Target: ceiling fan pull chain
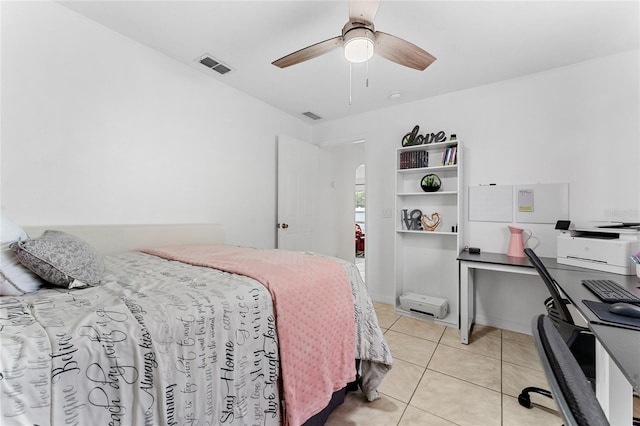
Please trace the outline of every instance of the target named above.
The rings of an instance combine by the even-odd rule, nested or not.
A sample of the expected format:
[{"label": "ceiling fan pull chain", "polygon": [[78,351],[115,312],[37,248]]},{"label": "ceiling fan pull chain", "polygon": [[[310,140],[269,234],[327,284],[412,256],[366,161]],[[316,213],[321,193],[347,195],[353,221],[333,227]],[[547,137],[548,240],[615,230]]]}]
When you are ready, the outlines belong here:
[{"label": "ceiling fan pull chain", "polygon": [[368,89],[369,85],[369,60],[367,60],[366,63],[366,74],[365,85]]},{"label": "ceiling fan pull chain", "polygon": [[349,62],[349,105],[352,105],[352,64],[353,63]]},{"label": "ceiling fan pull chain", "polygon": [[[366,72],[365,87],[369,87],[369,59],[367,59],[366,62]],[[369,44],[367,44],[367,53],[369,52]],[[369,58],[369,54],[367,54],[367,57]]]}]

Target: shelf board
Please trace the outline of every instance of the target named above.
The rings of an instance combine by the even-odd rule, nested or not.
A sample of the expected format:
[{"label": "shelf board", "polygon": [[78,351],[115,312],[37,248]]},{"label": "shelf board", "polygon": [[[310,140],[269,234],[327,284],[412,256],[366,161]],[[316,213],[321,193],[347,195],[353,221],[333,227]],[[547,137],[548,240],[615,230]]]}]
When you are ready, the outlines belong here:
[{"label": "shelf board", "polygon": [[450,235],[457,236],[458,234],[457,232],[441,231],[428,231],[420,230],[422,231],[410,230],[406,230],[402,229],[404,230],[396,230],[397,233],[413,234],[434,235]]},{"label": "shelf board", "polygon": [[415,173],[422,172],[445,171],[456,171],[458,166],[456,163],[455,165],[441,166],[424,167],[420,168],[415,168],[397,169],[397,173]]},{"label": "shelf board", "polygon": [[428,195],[426,196],[443,195],[455,195],[459,192],[457,191],[438,191],[434,192],[418,192],[402,193],[398,193],[395,195],[400,196],[421,196]]},{"label": "shelf board", "polygon": [[405,152],[425,150],[429,151],[436,150],[440,150],[448,148],[448,147],[457,146],[460,140],[454,141],[447,141],[443,142],[426,144],[422,144],[405,147],[401,147],[397,148],[397,152]]}]

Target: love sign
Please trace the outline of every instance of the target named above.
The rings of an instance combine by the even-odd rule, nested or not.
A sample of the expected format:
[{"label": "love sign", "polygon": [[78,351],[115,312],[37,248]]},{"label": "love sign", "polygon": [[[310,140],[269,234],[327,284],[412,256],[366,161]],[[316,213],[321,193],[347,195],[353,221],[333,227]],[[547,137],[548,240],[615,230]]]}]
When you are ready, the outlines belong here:
[{"label": "love sign", "polygon": [[412,210],[409,214],[408,209],[402,209],[402,219],[407,230],[422,230],[422,226],[421,219],[423,215],[421,210],[417,209]]}]

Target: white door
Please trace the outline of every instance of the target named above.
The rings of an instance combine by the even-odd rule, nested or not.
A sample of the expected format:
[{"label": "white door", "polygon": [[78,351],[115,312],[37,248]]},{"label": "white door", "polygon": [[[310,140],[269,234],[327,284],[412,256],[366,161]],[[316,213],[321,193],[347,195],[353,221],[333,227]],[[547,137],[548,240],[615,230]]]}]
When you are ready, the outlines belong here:
[{"label": "white door", "polygon": [[277,247],[280,249],[310,251],[314,250],[314,221],[315,199],[314,194],[317,188],[318,174],[319,148],[313,145],[284,136],[278,136],[278,155],[277,222]]}]

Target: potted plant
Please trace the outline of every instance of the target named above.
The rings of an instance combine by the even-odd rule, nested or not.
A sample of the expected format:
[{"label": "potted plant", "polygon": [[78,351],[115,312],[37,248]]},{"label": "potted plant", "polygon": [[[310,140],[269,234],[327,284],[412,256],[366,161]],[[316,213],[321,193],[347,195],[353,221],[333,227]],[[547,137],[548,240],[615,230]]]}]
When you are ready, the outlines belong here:
[{"label": "potted plant", "polygon": [[439,190],[441,186],[441,180],[437,175],[433,174],[427,174],[422,178],[421,183],[422,190],[426,192],[435,192]]}]

